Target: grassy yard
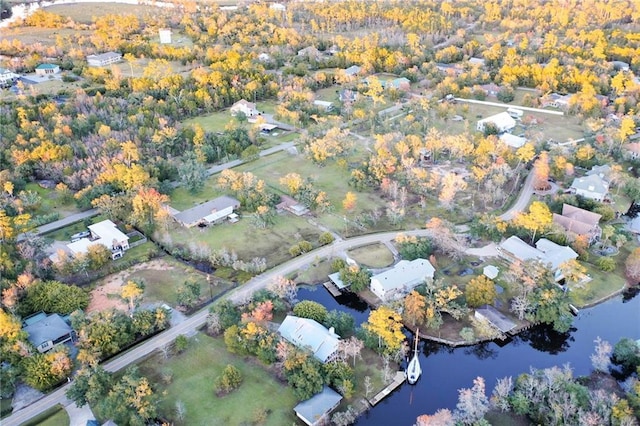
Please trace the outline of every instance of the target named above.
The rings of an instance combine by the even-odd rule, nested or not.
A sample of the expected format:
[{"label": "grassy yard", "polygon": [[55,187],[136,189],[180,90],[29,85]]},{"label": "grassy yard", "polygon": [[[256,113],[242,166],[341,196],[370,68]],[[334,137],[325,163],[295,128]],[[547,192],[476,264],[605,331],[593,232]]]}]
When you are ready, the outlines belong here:
[{"label": "grassy yard", "polygon": [[317,284],[326,282],[328,279],[328,275],[332,273],[331,263],[333,259],[323,259],[313,263],[305,270],[299,270],[289,278],[294,280],[298,284]]},{"label": "grassy yard", "polygon": [[185,228],[176,226],[170,231],[174,243],[187,244],[194,242],[201,242],[206,244],[214,250],[225,248],[235,251],[240,259],[247,261],[255,257],[265,257],[267,261],[267,267],[270,268],[291,258],[289,248],[295,243],[301,240],[309,241],[315,247],[319,246],[318,239],[321,231],[307,222],[305,218],[288,215],[276,217],[276,223],[269,229],[256,229],[251,223],[250,219],[245,217],[235,224],[225,223],[202,229],[197,227]]},{"label": "grassy yard", "polygon": [[595,303],[600,300],[623,288],[626,282],[625,277],[625,260],[633,249],[629,243],[621,248],[619,253],[612,258],[616,261],[616,269],[611,272],[605,272],[600,270],[595,264],[598,257],[592,253],[588,262],[581,262],[581,264],[587,268],[587,274],[593,279],[589,282],[580,286],[570,285],[569,297],[577,307],[581,307]]},{"label": "grassy yard", "polygon": [[117,4],[115,3],[80,3],[71,5],[56,5],[47,7],[43,10],[47,12],[57,14],[64,17],[68,17],[79,23],[90,23],[94,21],[96,17],[104,16],[109,14],[118,15],[135,15],[139,18],[143,19],[151,15],[157,14],[163,10],[160,8],[156,8],[143,5]]},{"label": "grassy yard", "polygon": [[218,188],[216,184],[217,176],[208,178],[202,190],[196,193],[192,193],[183,187],[178,187],[173,190],[170,195],[170,205],[175,208],[182,211],[218,197],[225,194],[224,192]]},{"label": "grassy yard", "polygon": [[383,244],[378,243],[352,249],[347,254],[358,263],[368,267],[369,268],[382,268],[390,266],[393,264],[394,258],[390,250]]},{"label": "grassy yard", "polygon": [[126,279],[140,279],[144,281],[145,285],[144,295],[145,301],[150,301],[165,302],[173,306],[177,305],[177,297],[176,290],[179,284],[187,280],[193,280],[199,284],[202,297],[210,297],[221,293],[231,287],[231,283],[222,281],[217,279],[212,279],[212,286],[210,287],[206,278],[206,274],[202,273],[191,267],[169,256],[161,258],[162,263],[153,262],[147,267],[143,264],[137,266],[135,271],[129,274]]},{"label": "grassy yard", "polygon": [[75,36],[88,36],[92,34],[92,30],[80,30],[61,28],[54,29],[52,28],[25,27],[15,27],[13,28],[4,28],[0,34],[0,40],[20,40],[23,44],[27,45],[39,43],[45,46],[51,46],[55,45],[57,36],[67,37],[72,35]]},{"label": "grassy yard", "polygon": [[[298,403],[290,388],[278,382],[259,362],[252,359],[243,359],[228,352],[222,338],[214,339],[202,333],[191,339],[189,348],[182,354],[165,361],[158,355],[153,356],[141,364],[141,373],[150,378],[164,394],[158,408],[160,414],[170,419],[175,419],[175,403],[182,400],[186,408],[185,420],[176,424],[201,425],[205,426],[254,424],[259,413],[266,413],[266,420],[261,424],[278,426],[295,423],[293,407]],[[220,398],[216,397],[213,387],[215,379],[229,363],[241,370],[243,382],[239,388],[230,394]],[[161,373],[166,369],[173,371],[173,381],[168,385],[162,384]]]},{"label": "grassy yard", "polygon": [[[71,235],[87,230],[87,226],[84,220],[72,224],[63,228],[58,229],[43,235],[45,238],[57,241],[70,241]],[[98,215],[88,219],[89,224],[94,224],[98,222],[102,221],[106,219],[103,215]]]},{"label": "grassy yard", "polygon": [[31,191],[37,193],[42,199],[40,206],[36,212],[31,215],[36,216],[45,214],[58,213],[63,217],[80,212],[73,200],[63,204],[59,200],[55,190],[43,188],[36,183],[28,183],[25,188],[25,191]]},{"label": "grassy yard", "polygon": [[197,124],[201,126],[205,131],[210,132],[222,132],[229,123],[235,119],[231,115],[227,109],[222,111],[216,112],[205,116],[201,116],[186,120],[182,123],[189,125],[193,125]]},{"label": "grassy yard", "polygon": [[69,416],[65,410],[60,405],[56,405],[48,410],[24,423],[23,426],[67,426],[70,424],[70,420]]}]

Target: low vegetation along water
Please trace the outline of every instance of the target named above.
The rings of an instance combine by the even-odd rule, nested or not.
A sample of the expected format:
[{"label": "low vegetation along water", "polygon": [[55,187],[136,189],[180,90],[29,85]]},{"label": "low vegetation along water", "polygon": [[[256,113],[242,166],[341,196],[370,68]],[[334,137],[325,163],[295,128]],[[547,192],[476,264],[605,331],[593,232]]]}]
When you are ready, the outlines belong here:
[{"label": "low vegetation along water", "polygon": [[[592,308],[582,310],[568,333],[560,334],[545,326],[534,327],[507,341],[486,343],[467,347],[454,348],[431,342],[421,342],[420,347],[423,374],[415,387],[405,384],[358,420],[357,425],[412,425],[420,414],[431,414],[441,408],[455,409],[458,398],[458,389],[471,387],[474,378],[481,376],[486,379],[488,395],[498,379],[507,376],[516,376],[529,371],[531,367],[538,369],[569,363],[574,371],[574,376],[588,375],[592,369],[589,356],[594,352],[594,341],[598,336],[614,344],[622,337],[640,338],[640,295],[617,297]],[[336,309],[353,314],[358,325],[367,320],[369,309],[355,298],[341,297],[336,300],[323,288],[319,286],[313,289],[301,289],[297,298],[317,301],[330,309]]]}]

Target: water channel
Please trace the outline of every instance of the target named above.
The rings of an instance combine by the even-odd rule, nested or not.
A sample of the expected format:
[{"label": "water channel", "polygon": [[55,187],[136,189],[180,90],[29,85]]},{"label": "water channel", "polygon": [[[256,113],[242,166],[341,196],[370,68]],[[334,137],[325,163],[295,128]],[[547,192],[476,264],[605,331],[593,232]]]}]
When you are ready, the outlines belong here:
[{"label": "water channel", "polygon": [[[480,375],[485,378],[489,395],[499,377],[514,376],[529,371],[530,367],[543,368],[570,363],[575,376],[590,374],[591,369],[590,356],[594,349],[594,341],[598,336],[614,345],[621,337],[640,338],[640,295],[628,295],[619,296],[592,308],[581,310],[570,331],[565,334],[560,334],[547,327],[535,327],[507,341],[498,343],[492,342],[469,347],[453,348],[431,342],[420,342],[422,376],[415,386],[403,385],[371,410],[359,418],[357,425],[413,425],[420,414],[431,414],[440,408],[455,409],[459,389],[472,386],[473,379]],[[321,286],[299,289],[298,300],[313,300],[322,304],[329,310],[335,309],[353,314],[358,325],[367,320],[369,310],[366,304],[353,297],[342,296],[335,299]]]}]

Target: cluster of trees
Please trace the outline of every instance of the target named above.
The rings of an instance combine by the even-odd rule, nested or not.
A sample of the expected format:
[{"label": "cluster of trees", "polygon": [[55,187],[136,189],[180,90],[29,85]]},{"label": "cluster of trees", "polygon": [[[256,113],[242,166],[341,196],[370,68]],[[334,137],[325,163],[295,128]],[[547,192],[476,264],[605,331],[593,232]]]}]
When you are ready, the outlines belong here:
[{"label": "cluster of trees", "polygon": [[92,366],[85,366],[78,371],[70,388],[66,393],[67,397],[81,407],[89,404],[94,412],[101,418],[113,419],[115,423],[144,426],[156,417],[158,404],[160,398],[148,379],[140,374],[135,366],[129,367],[119,379],[106,371],[101,366],[96,365]]},{"label": "cluster of trees", "polygon": [[88,315],[80,311],[73,313],[71,317],[71,322],[78,335],[77,347],[79,348],[78,359],[81,363],[91,365],[112,356],[136,341],[166,328],[169,322],[166,310],[161,307],[154,310],[136,310],[130,315],[114,310],[107,310],[93,313]]}]

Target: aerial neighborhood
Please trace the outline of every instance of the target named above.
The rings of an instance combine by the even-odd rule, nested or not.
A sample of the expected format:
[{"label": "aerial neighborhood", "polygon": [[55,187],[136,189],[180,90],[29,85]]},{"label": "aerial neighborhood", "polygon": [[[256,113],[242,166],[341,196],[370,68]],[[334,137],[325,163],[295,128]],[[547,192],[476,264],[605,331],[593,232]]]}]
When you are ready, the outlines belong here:
[{"label": "aerial neighborhood", "polygon": [[640,3],[633,1],[375,1],[235,2],[167,1],[23,3],[0,1],[0,424],[115,425],[504,425],[639,425],[640,413],[640,40]]}]

